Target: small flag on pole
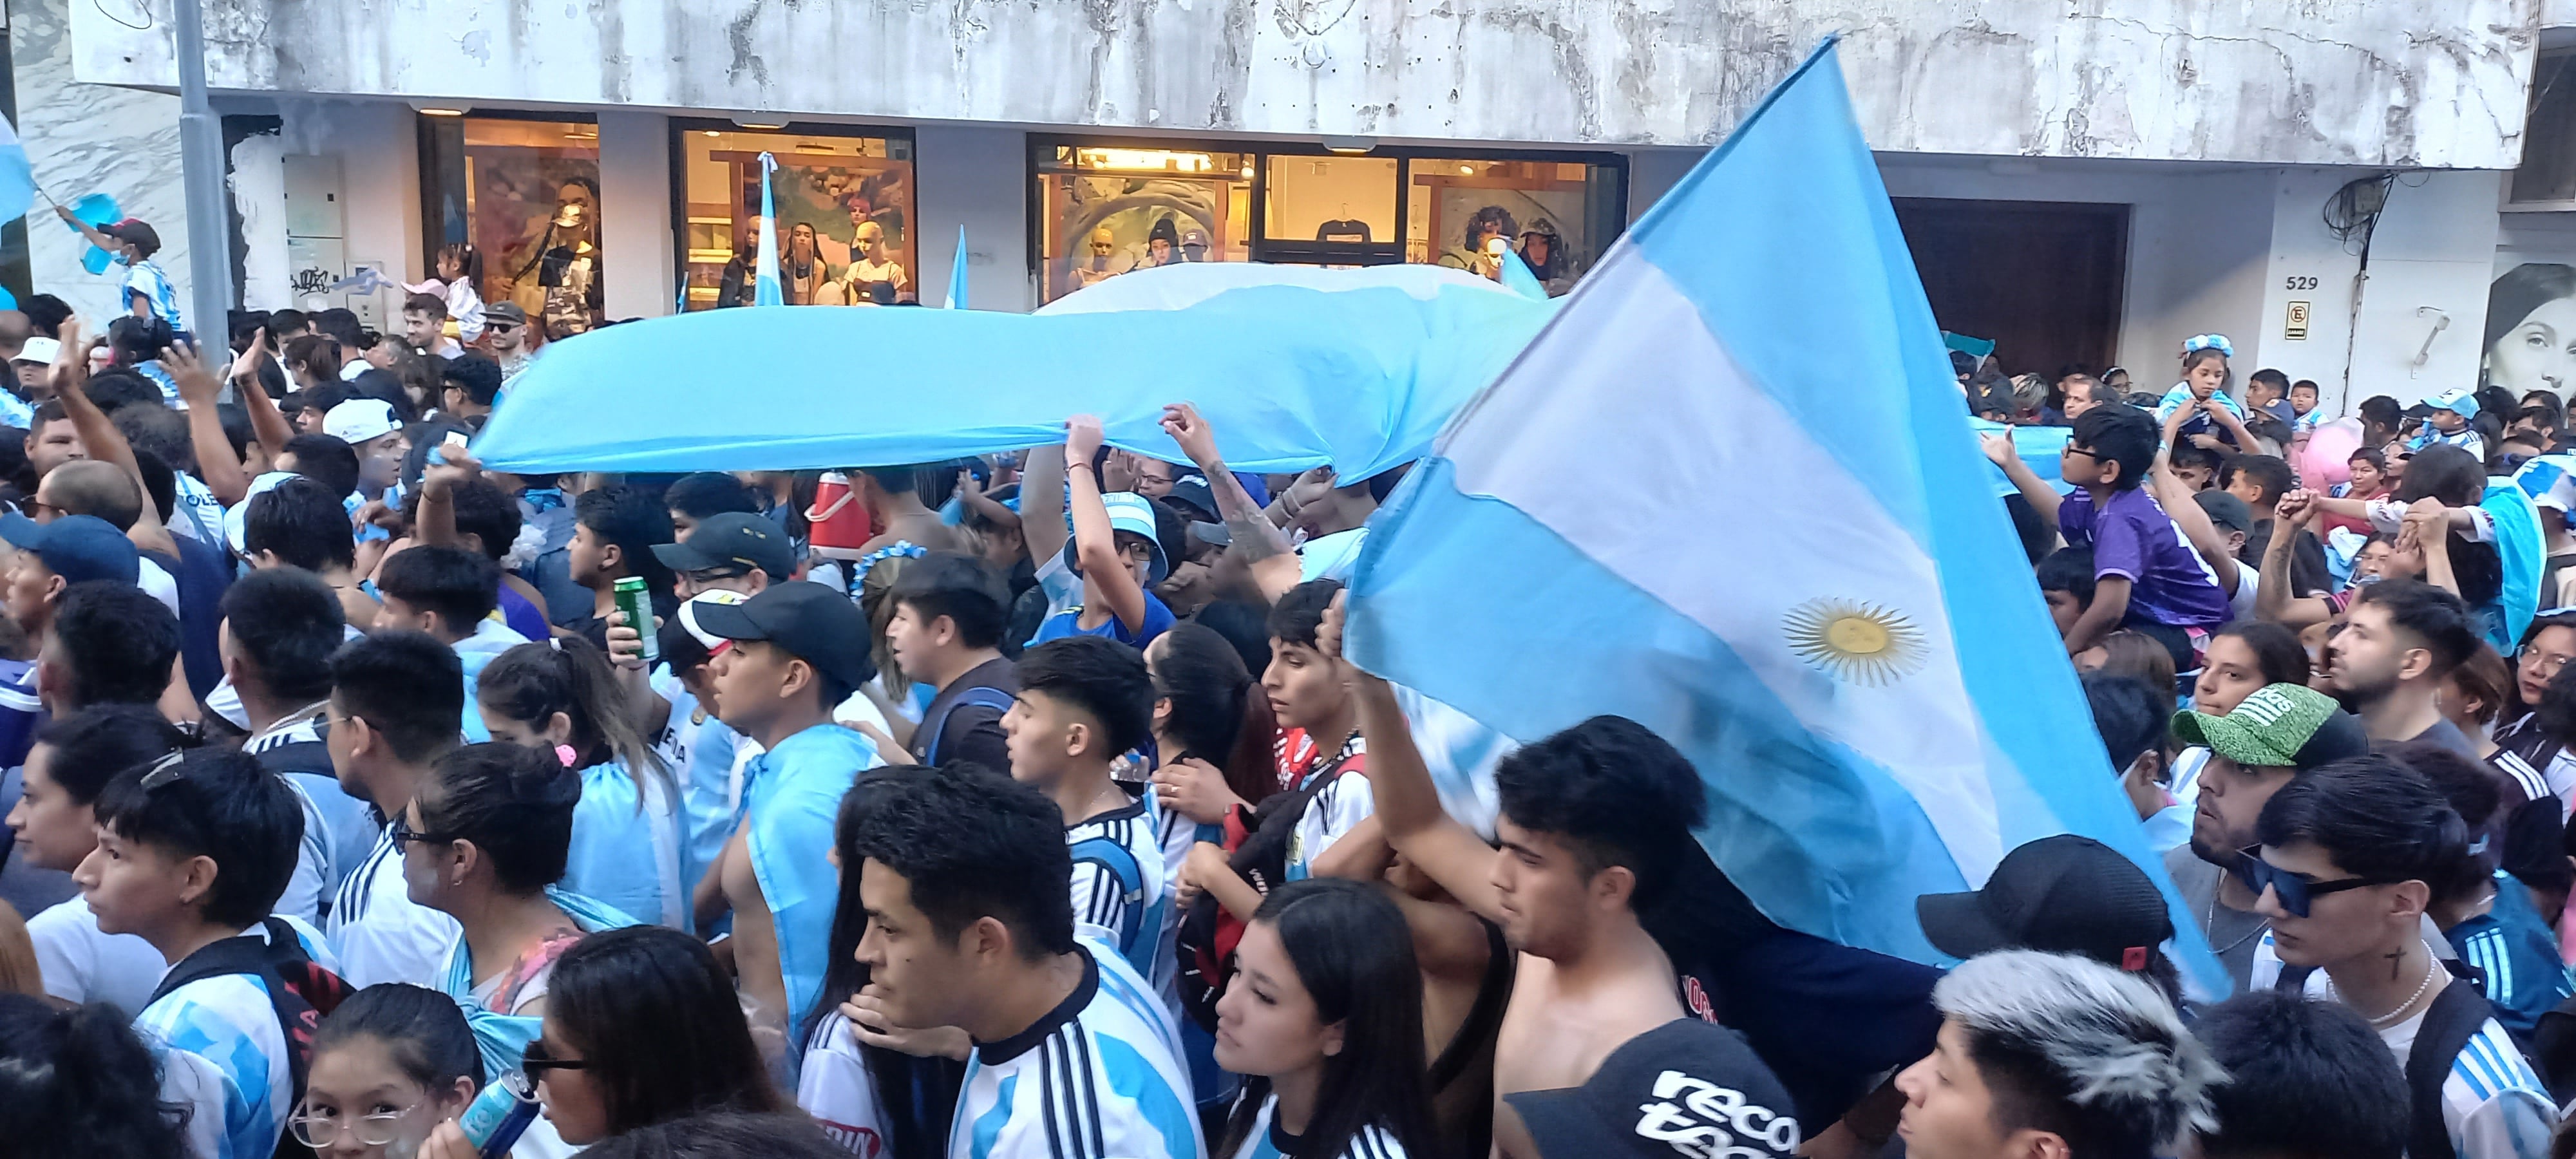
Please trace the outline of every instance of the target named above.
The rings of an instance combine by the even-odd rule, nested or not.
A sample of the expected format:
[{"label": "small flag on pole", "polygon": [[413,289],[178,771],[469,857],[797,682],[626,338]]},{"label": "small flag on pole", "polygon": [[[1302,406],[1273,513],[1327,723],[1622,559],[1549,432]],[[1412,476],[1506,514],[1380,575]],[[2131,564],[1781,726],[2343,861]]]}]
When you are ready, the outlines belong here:
[{"label": "small flag on pole", "polygon": [[950,309],[968,309],[967,272],[967,252],[965,228],[961,223],[954,252],[951,279],[944,307]]},{"label": "small flag on pole", "polygon": [[760,228],[757,249],[754,306],[784,305],[772,188],[772,173],[778,166],[772,153],[762,152],[759,159],[761,167],[761,205]]}]

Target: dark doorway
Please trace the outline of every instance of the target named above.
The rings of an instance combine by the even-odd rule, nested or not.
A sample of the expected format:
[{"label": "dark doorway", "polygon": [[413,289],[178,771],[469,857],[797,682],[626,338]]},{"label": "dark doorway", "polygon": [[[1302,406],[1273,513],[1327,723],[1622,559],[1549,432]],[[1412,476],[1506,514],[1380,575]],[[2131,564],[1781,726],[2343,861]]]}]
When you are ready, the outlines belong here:
[{"label": "dark doorway", "polygon": [[2117,354],[2130,206],[2121,204],[1990,201],[1896,197],[1892,203],[1938,323],[1944,330],[1996,341],[1995,357],[2004,371],[2054,376],[2069,365],[2099,374]]}]

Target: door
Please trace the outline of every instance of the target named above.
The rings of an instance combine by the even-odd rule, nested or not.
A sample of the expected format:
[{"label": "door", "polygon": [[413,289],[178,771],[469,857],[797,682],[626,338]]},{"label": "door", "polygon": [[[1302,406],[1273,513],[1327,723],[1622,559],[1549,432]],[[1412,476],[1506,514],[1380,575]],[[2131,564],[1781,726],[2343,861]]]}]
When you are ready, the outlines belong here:
[{"label": "door", "polygon": [[2007,373],[2038,373],[2052,380],[2073,369],[2098,374],[2116,358],[2130,206],[2123,204],[1987,201],[1958,199],[1895,198],[1895,211],[1939,326],[1954,333],[1995,340],[1995,357]]}]

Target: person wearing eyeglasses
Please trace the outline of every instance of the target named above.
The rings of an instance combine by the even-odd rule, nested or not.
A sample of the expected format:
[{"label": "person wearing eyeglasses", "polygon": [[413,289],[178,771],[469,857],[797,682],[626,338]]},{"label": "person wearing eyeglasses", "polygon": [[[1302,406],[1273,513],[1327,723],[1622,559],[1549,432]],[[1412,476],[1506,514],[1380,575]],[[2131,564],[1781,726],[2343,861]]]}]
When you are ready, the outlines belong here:
[{"label": "person wearing eyeglasses", "polygon": [[289,1134],[324,1159],[384,1159],[415,1154],[437,1123],[460,1114],[478,1093],[485,1075],[471,1029],[457,1003],[437,991],[408,984],[388,983],[367,987],[349,996],[320,1024],[314,1036],[304,1099],[288,1122]]},{"label": "person wearing eyeglasses", "polygon": [[490,358],[501,367],[504,385],[527,368],[534,356],[529,344],[528,320],[525,311],[515,303],[501,302],[486,308],[484,331],[485,342]]},{"label": "person wearing eyeglasses", "polygon": [[2422,775],[2388,757],[2366,756],[2337,762],[2295,777],[2273,795],[2257,822],[2257,839],[2232,870],[2273,925],[2263,942],[2283,967],[2275,987],[2342,1004],[2361,1014],[2409,1076],[2411,1119],[2408,1153],[2412,1159],[2538,1159],[2549,1154],[2557,1108],[2468,971],[2448,968],[2423,931],[2426,910],[2483,881],[2470,852],[2467,825]]},{"label": "person wearing eyeglasses", "polygon": [[[553,964],[551,997],[541,1034],[527,1044],[521,1068],[545,1107],[541,1125],[577,1149],[640,1128],[707,1113],[773,1114],[793,1109],[769,1078],[732,983],[706,946],[691,935],[661,927],[637,926],[598,934],[581,942]],[[468,1159],[477,1154],[454,1123],[436,1127],[420,1159]]]}]

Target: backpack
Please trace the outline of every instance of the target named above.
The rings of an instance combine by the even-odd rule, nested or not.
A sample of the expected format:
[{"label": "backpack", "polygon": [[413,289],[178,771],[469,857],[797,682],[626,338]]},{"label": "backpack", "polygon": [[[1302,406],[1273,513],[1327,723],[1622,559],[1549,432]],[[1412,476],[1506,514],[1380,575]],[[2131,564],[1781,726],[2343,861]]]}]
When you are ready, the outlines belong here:
[{"label": "backpack", "polygon": [[974,686],[963,691],[940,710],[938,714],[923,721],[919,727],[928,730],[929,741],[922,757],[922,764],[935,767],[939,763],[940,744],[947,721],[958,707],[970,705],[1006,712],[1011,706],[1015,698],[1000,689],[987,686]]},{"label": "backpack", "polygon": [[[2440,963],[2451,978],[2428,1007],[2402,1069],[2409,1089],[2411,1124],[2406,1154],[2409,1159],[2456,1159],[2443,1114],[2443,1087],[2460,1052],[2494,1014],[2494,1007],[2483,991],[2483,972],[2455,959],[2441,959]],[[2300,995],[2313,968],[2284,969],[2275,991]],[[2544,1016],[2541,1032],[2545,1041],[2560,1010]],[[2545,1076],[2549,1073],[2533,1061],[2534,1071]],[[2543,1084],[2557,1089],[2546,1076]]]},{"label": "backpack", "polygon": [[[352,991],[343,979],[310,959],[292,926],[273,915],[261,922],[264,935],[248,934],[215,942],[193,953],[169,971],[151,995],[146,1007],[182,986],[200,980],[238,974],[256,978],[267,993],[287,1049],[291,1083],[290,1108],[301,1103],[307,1084],[314,1036],[320,1019],[335,1010]],[[282,1136],[275,1154],[280,1157],[311,1154],[289,1134]]]},{"label": "backpack", "polygon": [[1158,912],[1150,912],[1144,901],[1146,883],[1140,866],[1132,851],[1118,842],[1105,837],[1091,837],[1075,843],[1069,849],[1076,867],[1088,862],[1103,867],[1115,881],[1121,897],[1119,928],[1125,932],[1117,949],[1145,978],[1153,975],[1153,950],[1161,931]]},{"label": "backpack", "polygon": [[[1225,817],[1225,847],[1233,871],[1263,894],[1286,881],[1286,862],[1296,826],[1311,802],[1333,779],[1355,767],[1347,751],[1309,777],[1299,788],[1273,794],[1252,807],[1237,806]],[[1246,922],[1224,911],[1212,896],[1203,893],[1184,915],[1176,940],[1183,1010],[1212,1034],[1216,1025],[1216,1003],[1233,971],[1233,956]]]}]

